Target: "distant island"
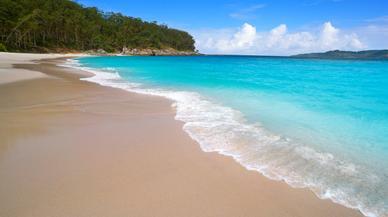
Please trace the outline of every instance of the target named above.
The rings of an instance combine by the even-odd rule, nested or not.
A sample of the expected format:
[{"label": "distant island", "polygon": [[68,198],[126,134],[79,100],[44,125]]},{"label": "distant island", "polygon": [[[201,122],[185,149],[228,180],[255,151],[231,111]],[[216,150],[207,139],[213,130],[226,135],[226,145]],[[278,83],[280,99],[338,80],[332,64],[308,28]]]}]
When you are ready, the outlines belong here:
[{"label": "distant island", "polygon": [[383,59],[388,60],[388,50],[373,50],[357,51],[355,52],[351,51],[347,51],[333,50],[335,51],[330,51],[322,53],[311,53],[295,55],[294,55],[290,57],[299,58],[306,58],[327,59],[360,59],[375,60],[379,60]]},{"label": "distant island", "polygon": [[50,52],[91,52],[100,54],[113,53],[120,53],[132,55],[190,55],[195,53],[194,39],[189,33],[152,22],[147,22],[140,19],[126,16],[119,13],[109,13],[101,11],[94,7],[85,7],[71,0],[2,0],[0,11],[0,51],[45,53]]}]

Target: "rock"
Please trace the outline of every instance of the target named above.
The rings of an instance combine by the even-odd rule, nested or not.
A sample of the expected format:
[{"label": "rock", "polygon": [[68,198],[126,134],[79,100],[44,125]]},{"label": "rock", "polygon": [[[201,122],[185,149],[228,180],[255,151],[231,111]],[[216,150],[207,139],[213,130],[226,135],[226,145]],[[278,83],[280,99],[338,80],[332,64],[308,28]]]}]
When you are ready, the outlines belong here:
[{"label": "rock", "polygon": [[107,54],[107,52],[103,49],[98,49],[97,52],[99,54]]},{"label": "rock", "polygon": [[197,52],[189,51],[179,51],[171,48],[161,49],[152,49],[148,48],[144,49],[140,49],[132,48],[134,49],[123,47],[122,52],[121,54],[126,55],[131,55],[150,56],[185,56],[198,55],[198,53]]},{"label": "rock", "polygon": [[90,50],[86,51],[87,54],[94,55],[99,55],[103,56],[110,55],[112,54],[110,54],[103,49],[98,49],[96,50]]}]

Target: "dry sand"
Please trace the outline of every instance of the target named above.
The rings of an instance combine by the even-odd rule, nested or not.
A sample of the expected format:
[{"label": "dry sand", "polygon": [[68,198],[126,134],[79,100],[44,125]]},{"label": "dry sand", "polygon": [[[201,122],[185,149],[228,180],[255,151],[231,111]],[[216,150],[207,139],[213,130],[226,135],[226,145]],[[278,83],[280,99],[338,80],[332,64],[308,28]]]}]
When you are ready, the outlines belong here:
[{"label": "dry sand", "polygon": [[35,71],[23,69],[11,69],[13,64],[22,64],[27,62],[33,64],[34,64],[33,60],[46,59],[62,58],[72,56],[86,56],[83,54],[38,54],[20,53],[16,53],[0,52],[0,84],[2,84],[25,80],[48,77],[47,75],[38,71]]},{"label": "dry sand", "polygon": [[39,64],[31,64],[26,60],[8,71],[27,70],[39,71],[44,76],[35,79],[21,80],[0,85],[0,217],[113,217],[144,216],[153,217],[164,216],[168,217],[207,216],[233,217],[258,216],[290,217],[307,216],[337,217],[362,216],[359,212],[335,204],[328,200],[320,200],[308,189],[294,189],[282,182],[271,181],[256,172],[246,170],[230,158],[213,153],[204,153],[192,139],[182,131],[182,123],[174,120],[175,114],[170,101],[162,98],[139,95],[78,80],[82,76],[87,76],[76,71],[55,66],[56,60],[46,60]]}]

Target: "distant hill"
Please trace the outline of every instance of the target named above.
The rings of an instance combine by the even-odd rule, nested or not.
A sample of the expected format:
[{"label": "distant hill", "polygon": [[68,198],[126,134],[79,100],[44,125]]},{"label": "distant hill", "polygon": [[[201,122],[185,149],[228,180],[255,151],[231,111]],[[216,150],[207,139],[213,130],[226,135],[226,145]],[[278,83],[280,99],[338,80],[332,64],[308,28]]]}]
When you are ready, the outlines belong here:
[{"label": "distant hill", "polygon": [[333,50],[335,51],[330,51],[322,53],[311,53],[295,55],[294,55],[290,57],[299,58],[307,58],[326,59],[356,59],[377,60],[382,60],[380,59],[388,60],[388,50],[369,50],[353,52],[354,51],[347,51]]},{"label": "distant hill", "polygon": [[72,0],[0,0],[0,51],[31,52],[58,52],[99,50],[105,52],[120,52],[125,49],[134,50],[145,50],[154,53],[159,50],[165,53],[175,51],[189,53],[195,51],[194,40],[189,33],[152,22],[147,22],[140,19],[123,15],[119,13],[110,13],[104,12],[94,7],[85,7]]}]

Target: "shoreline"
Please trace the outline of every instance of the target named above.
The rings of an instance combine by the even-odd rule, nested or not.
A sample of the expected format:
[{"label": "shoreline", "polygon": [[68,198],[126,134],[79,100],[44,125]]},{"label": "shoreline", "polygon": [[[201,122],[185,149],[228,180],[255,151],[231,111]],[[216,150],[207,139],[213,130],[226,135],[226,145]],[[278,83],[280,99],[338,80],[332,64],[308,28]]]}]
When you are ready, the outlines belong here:
[{"label": "shoreline", "polygon": [[[209,139],[212,140],[212,138],[203,138],[201,134],[196,132],[188,127],[192,124],[196,125],[196,121],[202,122],[202,117],[207,111],[207,109],[199,109],[199,111],[188,110],[184,108],[192,108],[196,104],[211,103],[210,107],[216,107],[220,110],[226,110],[221,105],[213,104],[207,100],[202,100],[200,96],[195,92],[184,92],[168,91],[138,87],[136,83],[129,83],[119,75],[115,75],[102,69],[85,67],[70,60],[69,64],[64,64],[63,66],[92,73],[95,76],[81,79],[107,87],[115,88],[133,93],[149,96],[157,96],[171,101],[175,109],[175,119],[184,123],[182,129],[184,131],[200,146],[202,151],[208,153],[216,153],[231,158],[245,169],[256,172],[271,180],[283,182],[292,188],[301,189],[307,189],[315,194],[319,198],[323,200],[329,200],[335,203],[351,209],[357,210],[367,216],[376,216],[374,212],[370,212],[365,206],[359,204],[358,201],[345,200],[337,196],[342,194],[332,194],[332,190],[328,189],[329,193],[325,193],[320,186],[316,186],[308,183],[295,181],[293,178],[286,175],[277,174],[265,167],[258,167],[247,163],[235,153],[226,149],[209,148]],[[211,124],[220,120],[207,121],[207,124]],[[201,124],[202,128],[206,128],[206,124]],[[199,120],[194,116],[198,116],[200,113]],[[187,101],[193,102],[195,103],[187,103]],[[187,119],[187,114],[190,114]]]},{"label": "shoreline", "polygon": [[[33,212],[30,216],[69,215],[85,216],[92,214],[92,209],[103,209],[98,216],[124,216],[129,213],[141,216],[239,216],[362,216],[359,212],[319,198],[309,189],[295,189],[282,182],[270,180],[255,171],[249,171],[229,157],[202,151],[197,143],[190,138],[182,129],[183,123],[174,119],[175,113],[169,100],[159,97],[136,94],[79,80],[81,76],[73,69],[67,69],[56,66],[58,60],[44,60],[37,64],[25,63],[16,67],[40,72],[48,77],[17,81],[0,85],[2,118],[6,119],[5,123],[17,122],[13,130],[8,124],[0,127],[6,132],[1,136],[9,147],[5,151],[0,146],[0,169],[0,176],[7,179],[0,181],[0,206],[6,216],[25,216],[22,212]],[[29,197],[14,198],[18,192],[17,183],[27,190]],[[69,201],[81,192],[94,196],[89,199]],[[54,209],[31,199],[39,197],[41,203],[54,198]],[[64,180],[57,186],[54,182],[59,180],[54,173],[54,168]],[[32,178],[33,183],[24,183],[19,176]],[[42,162],[49,163],[57,162],[59,169],[51,164],[43,166]],[[102,199],[109,205],[99,208]],[[38,206],[22,206],[30,203],[39,203]],[[64,142],[71,135],[71,143]],[[6,188],[6,182],[15,188]],[[20,155],[27,156],[27,160],[22,160]],[[31,148],[31,144],[37,146],[38,150]],[[96,190],[101,188],[106,190],[100,193]],[[22,202],[17,207],[12,202]],[[43,91],[41,85],[51,91]],[[48,174],[40,169],[48,169]],[[150,134],[157,138],[148,138]],[[147,209],[151,205],[155,210]],[[59,210],[66,211],[58,215]],[[35,126],[43,126],[45,130]],[[41,187],[48,185],[49,189]],[[52,191],[62,194],[52,194]],[[91,163],[82,159],[87,158]],[[107,146],[111,142],[113,147]]]}]

